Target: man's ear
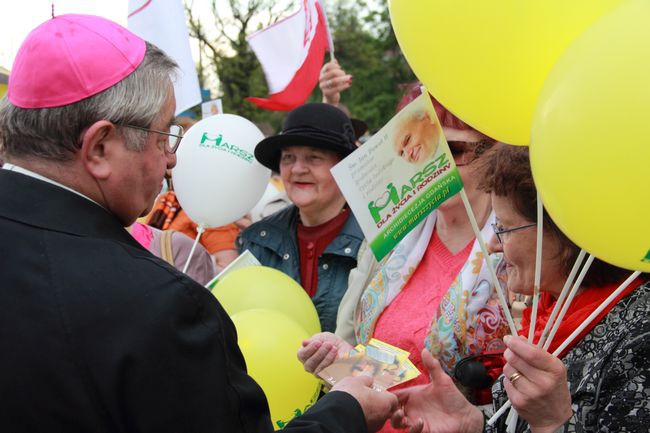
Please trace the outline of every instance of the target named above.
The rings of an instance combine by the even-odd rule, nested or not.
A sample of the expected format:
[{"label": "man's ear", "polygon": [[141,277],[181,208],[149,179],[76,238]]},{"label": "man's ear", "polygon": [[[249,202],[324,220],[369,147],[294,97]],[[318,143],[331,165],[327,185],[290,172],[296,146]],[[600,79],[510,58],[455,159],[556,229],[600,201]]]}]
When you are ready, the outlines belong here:
[{"label": "man's ear", "polygon": [[97,179],[105,179],[110,176],[112,169],[111,160],[116,146],[122,146],[121,139],[115,126],[110,121],[102,120],[94,123],[86,129],[81,138],[81,148],[79,154],[83,164],[87,172]]}]

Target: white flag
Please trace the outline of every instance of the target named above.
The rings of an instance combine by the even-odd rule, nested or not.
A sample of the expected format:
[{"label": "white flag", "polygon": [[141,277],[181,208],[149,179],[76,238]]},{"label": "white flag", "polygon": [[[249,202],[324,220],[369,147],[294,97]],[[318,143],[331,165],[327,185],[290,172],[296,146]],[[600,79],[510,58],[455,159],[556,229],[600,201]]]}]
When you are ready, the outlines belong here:
[{"label": "white flag", "polygon": [[318,82],[326,48],[332,50],[329,32],[325,15],[321,5],[318,0],[302,0],[300,11],[274,24],[251,35],[247,39],[258,59],[265,73],[270,94],[268,99],[251,97],[245,99],[262,108],[289,111],[304,103]]},{"label": "white flag", "polygon": [[129,0],[128,28],[137,35],[154,44],[175,60],[179,66],[180,70],[174,86],[176,98],[176,115],[196,105],[201,103],[201,94],[195,66],[191,53],[188,32],[182,0]]}]

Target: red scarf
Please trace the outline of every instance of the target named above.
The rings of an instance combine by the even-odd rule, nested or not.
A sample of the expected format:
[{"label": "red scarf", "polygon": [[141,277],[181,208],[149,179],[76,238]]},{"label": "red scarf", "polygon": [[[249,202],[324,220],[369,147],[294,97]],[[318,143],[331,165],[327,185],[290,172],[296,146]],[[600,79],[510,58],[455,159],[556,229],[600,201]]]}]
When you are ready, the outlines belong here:
[{"label": "red scarf", "polygon": [[[551,354],[563,343],[606,298],[619,287],[620,283],[586,289],[575,296],[564,317],[548,350]],[[576,344],[598,324],[620,300],[628,295],[642,283],[640,278],[633,282],[590,323],[569,346],[560,353],[559,358],[564,357],[572,347]],[[540,295],[534,338],[534,343],[538,342],[557,300],[545,292]],[[522,320],[522,329],[518,332],[522,336],[527,337],[530,324],[530,319],[532,308],[528,307],[524,310]]]}]

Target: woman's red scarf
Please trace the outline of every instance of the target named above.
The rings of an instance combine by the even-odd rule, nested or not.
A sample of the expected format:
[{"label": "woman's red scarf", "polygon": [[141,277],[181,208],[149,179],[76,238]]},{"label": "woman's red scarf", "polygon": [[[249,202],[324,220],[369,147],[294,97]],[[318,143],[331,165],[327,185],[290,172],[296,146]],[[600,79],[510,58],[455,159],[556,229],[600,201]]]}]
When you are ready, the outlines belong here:
[{"label": "woman's red scarf", "polygon": [[[576,295],[568,309],[548,349],[550,353],[554,352],[584,321],[607,297],[619,287],[620,283],[586,289]],[[641,284],[641,278],[633,282],[590,323],[569,346],[560,353],[559,358],[565,356],[572,347],[576,344],[598,324],[620,300],[628,295]],[[549,293],[543,292],[540,297],[536,322],[535,326],[534,343],[538,342],[555,305],[556,301]],[[518,333],[527,338],[530,325],[530,319],[532,308],[528,307],[524,310],[522,320],[522,328]]]}]

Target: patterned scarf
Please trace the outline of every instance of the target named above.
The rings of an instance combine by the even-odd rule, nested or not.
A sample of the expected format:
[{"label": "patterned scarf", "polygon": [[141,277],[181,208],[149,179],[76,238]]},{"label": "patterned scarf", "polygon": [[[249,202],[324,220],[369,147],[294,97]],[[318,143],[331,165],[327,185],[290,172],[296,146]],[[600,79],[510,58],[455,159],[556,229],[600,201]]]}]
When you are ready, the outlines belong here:
[{"label": "patterned scarf", "polygon": [[[509,334],[509,329],[498,300],[479,242],[475,240],[468,259],[459,274],[443,297],[436,311],[432,311],[432,320],[429,332],[424,342],[427,349],[440,360],[446,371],[450,374],[458,361],[466,357],[486,352],[504,350],[502,337]],[[406,285],[422,259],[432,236],[436,220],[436,213],[434,212],[402,240],[363,293],[355,314],[355,332],[358,343],[367,344],[373,334],[378,319],[383,311]],[[492,213],[481,232],[485,240],[492,236],[491,225],[495,218]]]}]

